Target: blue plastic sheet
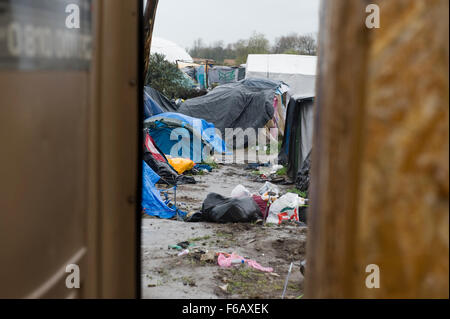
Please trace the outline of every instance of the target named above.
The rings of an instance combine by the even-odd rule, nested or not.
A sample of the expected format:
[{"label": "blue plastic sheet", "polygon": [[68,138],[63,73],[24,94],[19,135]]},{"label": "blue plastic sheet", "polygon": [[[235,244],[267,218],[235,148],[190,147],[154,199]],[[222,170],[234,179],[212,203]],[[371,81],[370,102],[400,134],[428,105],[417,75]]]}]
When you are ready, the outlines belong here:
[{"label": "blue plastic sheet", "polygon": [[[142,201],[141,205],[143,210],[146,214],[151,216],[155,216],[168,219],[173,217],[177,214],[177,210],[169,207],[165,204],[161,198],[160,191],[156,188],[155,184],[159,181],[160,177],[143,161],[143,173],[142,196]],[[178,210],[178,215],[185,215],[186,213],[182,212]]]},{"label": "blue plastic sheet", "polygon": [[163,113],[163,111],[161,107],[156,103],[146,91],[144,91],[144,118],[146,119],[154,115],[156,115],[162,113]]}]

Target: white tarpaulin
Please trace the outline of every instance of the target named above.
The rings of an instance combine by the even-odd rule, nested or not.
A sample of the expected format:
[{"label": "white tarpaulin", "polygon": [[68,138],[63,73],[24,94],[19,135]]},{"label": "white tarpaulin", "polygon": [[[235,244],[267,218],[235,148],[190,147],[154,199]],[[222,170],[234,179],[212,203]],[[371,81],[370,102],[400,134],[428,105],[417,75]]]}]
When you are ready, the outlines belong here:
[{"label": "white tarpaulin", "polygon": [[282,81],[290,86],[290,95],[307,96],[315,96],[316,67],[317,63],[317,56],[311,56],[284,54],[250,54],[248,57],[246,67],[246,78],[266,78],[278,81]]},{"label": "white tarpaulin", "polygon": [[156,37],[152,37],[151,50],[151,54],[157,53],[165,55],[167,61],[174,63],[176,63],[177,60],[187,62],[193,62],[192,57],[188,54],[186,50],[174,43],[165,39]]}]

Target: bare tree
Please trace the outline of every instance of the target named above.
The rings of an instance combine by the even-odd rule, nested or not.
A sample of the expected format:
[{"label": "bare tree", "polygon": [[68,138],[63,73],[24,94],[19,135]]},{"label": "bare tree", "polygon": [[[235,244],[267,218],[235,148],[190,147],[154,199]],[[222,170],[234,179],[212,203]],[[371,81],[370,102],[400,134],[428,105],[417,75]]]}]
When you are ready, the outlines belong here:
[{"label": "bare tree", "polygon": [[286,36],[282,36],[276,39],[275,44],[273,48],[273,53],[279,54],[281,53],[285,53],[288,51],[293,51],[291,50],[297,51],[298,44],[298,40],[299,36],[295,33],[292,33]]},{"label": "bare tree", "polygon": [[303,35],[298,37],[298,41],[297,48],[300,54],[307,55],[316,55],[317,53],[317,43],[315,37],[311,34],[306,34],[308,35]]}]

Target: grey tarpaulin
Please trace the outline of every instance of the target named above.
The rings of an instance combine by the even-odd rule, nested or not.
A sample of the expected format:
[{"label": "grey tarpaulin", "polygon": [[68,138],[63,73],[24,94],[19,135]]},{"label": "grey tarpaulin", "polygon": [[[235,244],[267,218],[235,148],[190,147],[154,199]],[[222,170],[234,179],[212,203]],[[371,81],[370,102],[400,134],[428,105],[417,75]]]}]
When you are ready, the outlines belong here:
[{"label": "grey tarpaulin", "polygon": [[165,96],[158,91],[148,86],[145,86],[144,89],[146,93],[150,95],[150,96],[161,108],[164,112],[178,112],[178,108],[176,104],[171,101]]},{"label": "grey tarpaulin", "polygon": [[306,158],[311,151],[312,145],[314,118],[314,108],[313,110],[314,101],[314,97],[307,97],[295,96],[290,99],[287,111],[286,118],[285,132],[281,148],[278,159],[280,164],[287,165],[287,174],[291,179],[295,179],[297,174],[301,168]]},{"label": "grey tarpaulin", "polygon": [[230,128],[234,129],[241,128],[243,131],[236,134],[236,147],[240,148],[256,143],[242,132],[249,128],[256,129],[256,134],[258,128],[263,128],[274,115],[273,101],[276,89],[284,82],[262,79],[246,79],[238,82],[226,84],[217,87],[207,94],[207,95],[187,100],[180,106],[178,112],[189,116],[203,119],[214,124],[220,131],[229,148],[233,148],[233,137],[225,136],[225,128]]}]

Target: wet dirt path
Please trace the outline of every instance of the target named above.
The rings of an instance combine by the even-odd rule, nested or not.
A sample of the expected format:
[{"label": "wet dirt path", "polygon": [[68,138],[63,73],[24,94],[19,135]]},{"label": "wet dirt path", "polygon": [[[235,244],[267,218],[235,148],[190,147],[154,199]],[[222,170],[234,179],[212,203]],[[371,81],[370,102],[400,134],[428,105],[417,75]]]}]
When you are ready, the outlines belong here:
[{"label": "wet dirt path", "polygon": [[[285,279],[291,262],[295,263],[291,274],[285,298],[299,298],[303,293],[303,277],[300,271],[300,263],[305,257],[306,235],[307,229],[296,225],[266,226],[251,224],[186,223],[179,221],[154,218],[142,218],[142,297],[147,298],[204,299],[225,298],[281,298]],[[241,184],[252,192],[256,192],[263,184],[251,180],[249,171],[244,170],[245,165],[224,165],[208,174],[195,177],[197,184],[179,186],[177,199],[180,208],[188,212],[200,210],[203,200],[212,191],[228,197],[236,185]],[[194,245],[191,250],[234,253],[255,260],[263,266],[274,268],[272,274],[253,269],[245,265],[238,265],[228,269],[220,268],[216,261],[200,260],[199,254],[192,253],[186,256],[178,256],[179,251],[167,247],[187,240]],[[284,190],[289,187],[279,186]]]}]

